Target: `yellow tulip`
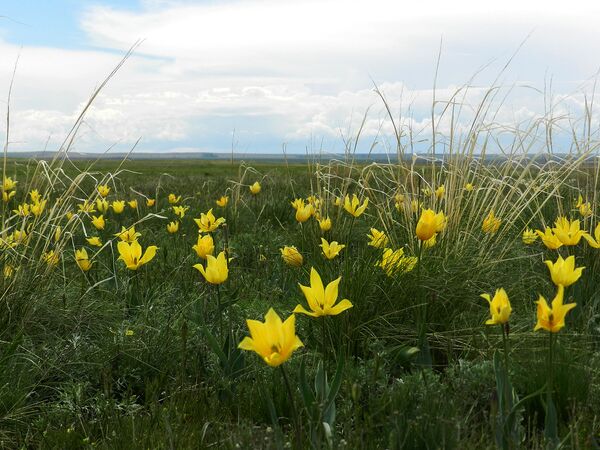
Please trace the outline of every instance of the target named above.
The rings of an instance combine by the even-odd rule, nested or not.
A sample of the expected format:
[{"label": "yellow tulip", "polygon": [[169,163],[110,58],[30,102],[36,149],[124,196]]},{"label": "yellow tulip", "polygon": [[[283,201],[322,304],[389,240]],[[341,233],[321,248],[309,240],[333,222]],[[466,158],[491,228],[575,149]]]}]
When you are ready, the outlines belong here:
[{"label": "yellow tulip", "polygon": [[334,259],[346,245],[340,244],[336,241],[329,242],[323,238],[321,238],[321,242],[320,246],[325,257],[329,260]]},{"label": "yellow tulip", "polygon": [[550,308],[545,298],[540,295],[537,304],[537,322],[534,331],[541,329],[544,329],[550,332],[555,333],[559,332],[565,325],[565,317],[568,312],[576,306],[576,303],[563,304],[564,290],[563,286],[559,284],[557,294],[552,303],[552,307]]},{"label": "yellow tulip", "polygon": [[137,209],[138,207],[138,203],[136,199],[135,199],[128,201],[128,205],[133,209]]},{"label": "yellow tulip", "polygon": [[310,204],[306,205],[298,208],[296,211],[295,217],[298,222],[303,223],[307,221],[314,213],[314,207]]},{"label": "yellow tulip", "polygon": [[103,230],[105,227],[106,222],[102,215],[98,216],[92,216],[92,223],[95,228],[99,230]]},{"label": "yellow tulip", "polygon": [[216,202],[217,206],[222,207],[226,207],[228,203],[229,200],[228,196],[223,196],[216,200]]},{"label": "yellow tulip", "polygon": [[108,185],[99,185],[97,189],[100,196],[104,198],[108,196],[110,192],[110,189]]},{"label": "yellow tulip", "polygon": [[78,208],[80,212],[86,213],[90,214],[95,212],[94,204],[88,201],[89,200],[84,200],[84,202],[80,204],[78,204]]},{"label": "yellow tulip", "polygon": [[125,201],[122,201],[116,200],[111,203],[111,206],[113,210],[113,212],[117,214],[121,214],[124,210],[125,206]]},{"label": "yellow tulip", "polygon": [[570,256],[565,259],[559,256],[555,263],[549,260],[544,261],[550,272],[553,283],[558,286],[560,285],[567,287],[573,284],[581,277],[584,267],[575,268],[575,256]]},{"label": "yellow tulip", "polygon": [[102,198],[103,199],[97,199],[96,202],[96,207],[97,211],[103,214],[107,212],[109,208],[109,204],[108,201]]},{"label": "yellow tulip", "polygon": [[538,237],[537,233],[533,230],[532,230],[528,228],[523,231],[522,238],[523,243],[527,245],[533,244],[537,239]]},{"label": "yellow tulip", "polygon": [[138,241],[136,240],[130,243],[123,241],[118,242],[117,248],[120,255],[118,259],[122,260],[128,269],[132,270],[136,270],[143,265],[148,263],[155,257],[158,247],[150,245],[142,255],[142,248]]},{"label": "yellow tulip", "polygon": [[334,206],[340,207],[341,205],[342,207],[342,202],[341,198],[336,196],[334,199]]},{"label": "yellow tulip", "polygon": [[156,200],[151,198],[147,198],[146,201],[146,206],[149,207],[153,207],[155,204]]},{"label": "yellow tulip", "polygon": [[442,183],[435,191],[435,194],[437,199],[440,200],[444,197],[445,191],[445,187]]},{"label": "yellow tulip", "polygon": [[203,235],[199,234],[197,242],[192,248],[201,259],[206,259],[207,255],[213,255],[215,247],[214,246],[214,240],[210,234]]},{"label": "yellow tulip", "polygon": [[10,191],[15,189],[18,182],[10,177],[6,177],[3,181],[3,191]]},{"label": "yellow tulip", "polygon": [[381,261],[375,265],[382,268],[389,277],[393,276],[400,273],[405,273],[414,269],[418,261],[417,257],[404,256],[404,251],[402,248],[395,250],[386,247],[383,252]]},{"label": "yellow tulip", "polygon": [[60,261],[60,255],[56,252],[54,250],[50,250],[42,255],[42,259],[46,262],[48,266],[52,267],[57,265]]},{"label": "yellow tulip", "polygon": [[337,315],[353,306],[351,302],[347,299],[343,299],[334,306],[338,297],[338,287],[342,277],[339,277],[324,287],[320,276],[313,266],[310,276],[310,287],[299,285],[307,301],[309,307],[312,311],[308,311],[300,304],[296,306],[293,312],[305,314],[313,317],[317,317],[329,315]]},{"label": "yellow tulip", "polygon": [[322,232],[326,232],[330,230],[332,226],[332,222],[330,218],[329,217],[325,217],[327,218],[318,219],[319,226]]},{"label": "yellow tulip", "polygon": [[295,246],[285,246],[280,249],[282,256],[283,261],[290,266],[299,267],[303,264],[303,258],[302,256]]},{"label": "yellow tulip", "polygon": [[589,234],[585,233],[584,237],[588,242],[590,246],[597,249],[600,248],[600,222],[596,227],[594,231],[594,238],[592,238]]},{"label": "yellow tulip", "polygon": [[89,259],[87,252],[84,247],[80,249],[82,250],[76,250],[75,253],[75,260],[78,266],[82,271],[86,272],[90,270],[93,264]]},{"label": "yellow tulip", "polygon": [[173,221],[167,224],[167,231],[172,234],[177,233],[179,229],[179,222],[177,221]]},{"label": "yellow tulip", "polygon": [[228,277],[228,264],[224,252],[220,252],[216,258],[211,255],[207,255],[206,269],[200,264],[195,264],[193,267],[197,269],[204,276],[205,280],[211,284],[216,285],[224,283]]},{"label": "yellow tulip", "polygon": [[25,217],[29,215],[30,213],[30,205],[26,203],[24,203],[18,205],[18,209],[12,210],[14,211],[12,212],[21,217]]},{"label": "yellow tulip", "polygon": [[369,198],[365,198],[365,199],[361,206],[359,198],[354,193],[351,200],[347,194],[344,200],[344,209],[350,214],[354,217],[358,217],[363,214],[367,207],[369,202]]},{"label": "yellow tulip", "polygon": [[506,324],[508,321],[512,310],[508,296],[506,291],[502,288],[496,290],[493,298],[492,299],[488,293],[481,294],[481,297],[488,301],[490,308],[490,312],[491,318],[484,322],[488,325]]},{"label": "yellow tulip", "polygon": [[371,240],[367,245],[377,248],[385,248],[387,245],[389,240],[387,236],[384,231],[379,231],[374,228],[370,228],[370,234],[366,236]]},{"label": "yellow tulip", "polygon": [[535,230],[536,234],[540,237],[543,243],[547,248],[552,250],[560,248],[563,244],[553,232],[550,227],[545,227],[545,233],[539,230]]},{"label": "yellow tulip", "polygon": [[565,217],[558,217],[555,222],[555,226],[552,230],[561,243],[566,246],[572,246],[577,245],[580,241],[587,233],[583,230],[580,229],[580,220],[574,220],[571,221]]},{"label": "yellow tulip", "polygon": [[125,228],[123,225],[122,228],[120,232],[114,234],[114,236],[119,238],[120,240],[128,243],[132,243],[138,239],[141,235],[141,233],[137,232],[136,233],[135,226],[131,226],[130,228]]},{"label": "yellow tulip", "polygon": [[40,216],[44,210],[47,202],[46,200],[42,200],[38,202],[34,202],[34,203],[30,205],[30,210],[32,214],[36,217]]},{"label": "yellow tulip", "polygon": [[296,198],[295,200],[291,202],[291,206],[297,211],[299,209],[304,208],[305,204],[305,203],[304,199],[300,198]]},{"label": "yellow tulip", "polygon": [[257,181],[255,181],[249,188],[251,193],[254,195],[255,195],[259,194],[261,190],[261,186],[259,182]]},{"label": "yellow tulip", "polygon": [[89,245],[99,247],[103,246],[102,245],[102,243],[99,237],[93,236],[95,237],[92,237],[86,238],[86,242],[87,241]]},{"label": "yellow tulip", "polygon": [[190,208],[186,206],[173,206],[172,208],[175,214],[181,218],[182,219],[184,218],[186,211]]},{"label": "yellow tulip", "polygon": [[2,193],[3,201],[6,203],[8,203],[12,197],[14,197],[16,193],[16,191],[3,191]]},{"label": "yellow tulip", "polygon": [[61,226],[56,226],[54,234],[54,241],[57,242],[59,241],[62,235],[62,230]]},{"label": "yellow tulip", "polygon": [[217,229],[221,224],[225,222],[225,220],[223,217],[216,219],[213,213],[211,208],[206,214],[201,212],[201,217],[198,219],[193,219],[196,223],[201,231],[206,233],[211,232]]},{"label": "yellow tulip", "polygon": [[171,205],[178,204],[181,200],[181,195],[177,196],[173,193],[170,193],[168,196],[168,201]]},{"label": "yellow tulip", "polygon": [[237,347],[243,350],[252,351],[257,353],[263,360],[267,364],[272,367],[276,367],[288,360],[294,351],[304,345],[295,333],[295,317],[292,313],[284,322],[271,307],[265,316],[265,323],[254,320],[247,320],[247,325],[251,336],[243,339]]},{"label": "yellow tulip", "polygon": [[469,183],[466,183],[464,189],[468,192],[469,192],[473,191],[474,187],[473,184]]},{"label": "yellow tulip", "polygon": [[497,232],[499,228],[501,223],[501,219],[497,218],[493,210],[484,218],[482,226],[482,231],[485,233],[493,234]]},{"label": "yellow tulip", "polygon": [[32,203],[38,203],[41,198],[41,196],[38,190],[36,188],[29,193]]},{"label": "yellow tulip", "polygon": [[69,221],[70,221],[74,215],[71,211],[68,211],[65,215],[65,216],[68,222]]},{"label": "yellow tulip", "polygon": [[436,213],[430,209],[423,209],[416,227],[416,236],[422,241],[427,241],[433,237],[436,234],[444,230],[446,223],[446,218],[443,212]]}]

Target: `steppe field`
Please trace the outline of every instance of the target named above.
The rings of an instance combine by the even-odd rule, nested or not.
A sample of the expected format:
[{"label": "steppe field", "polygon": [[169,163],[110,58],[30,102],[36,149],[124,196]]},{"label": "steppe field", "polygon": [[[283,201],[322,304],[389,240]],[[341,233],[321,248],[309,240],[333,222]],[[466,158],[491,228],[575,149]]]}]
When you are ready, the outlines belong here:
[{"label": "steppe field", "polygon": [[51,160],[4,159],[2,209],[0,339],[0,448],[190,449],[195,448],[434,449],[598,448],[600,399],[600,227],[598,219],[598,162],[588,151],[541,159],[522,154],[484,162],[467,151],[444,158],[392,159],[387,163],[311,158],[305,163],[261,163],[236,161],[70,160],[64,153]]}]

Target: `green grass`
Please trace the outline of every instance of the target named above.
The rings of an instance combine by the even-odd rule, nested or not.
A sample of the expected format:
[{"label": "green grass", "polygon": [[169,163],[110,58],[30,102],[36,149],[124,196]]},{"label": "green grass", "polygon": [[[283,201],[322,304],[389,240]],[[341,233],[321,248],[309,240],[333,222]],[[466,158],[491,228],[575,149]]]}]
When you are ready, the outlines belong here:
[{"label": "green grass", "polygon": [[[555,292],[543,259],[555,259],[558,253],[546,249],[539,241],[529,248],[520,241],[523,228],[551,224],[559,213],[577,217],[571,203],[580,191],[590,200],[595,197],[594,169],[581,169],[575,161],[541,170],[512,161],[498,167],[478,165],[466,170],[458,159],[441,168],[388,165],[252,165],[188,161],[66,162],[47,166],[32,161],[8,160],[6,175],[18,178],[17,193],[2,216],[5,232],[24,223],[10,212],[35,187],[49,200],[42,218],[25,220],[29,243],[1,251],[4,263],[19,268],[11,278],[3,279],[0,318],[0,448],[272,448],[296,444],[321,448],[495,448],[494,417],[498,402],[492,356],[503,340],[497,328],[484,326],[490,310],[479,294],[505,287],[513,305],[510,340],[510,379],[520,399],[539,390],[547,380],[547,332],[533,332],[537,294],[552,300]],[[578,304],[559,335],[555,360],[555,397],[561,438],[567,448],[592,448],[598,435],[599,385],[599,252],[583,242],[576,247],[559,249],[562,255],[577,254],[577,264],[587,266],[582,279],[567,292]],[[245,319],[261,319],[270,307],[286,318],[298,303],[307,304],[297,283],[308,284],[310,267],[316,267],[326,283],[341,275],[340,297],[352,300],[353,308],[338,316],[327,317],[324,334],[319,320],[298,314],[295,329],[305,345],[284,364],[293,391],[290,399],[279,370],[267,366],[253,353],[235,351],[238,342],[248,334]],[[394,248],[403,247],[407,255],[419,254],[414,228],[418,219],[407,204],[401,212],[394,207],[394,194],[418,195],[443,183],[446,188],[445,200],[424,199],[425,205],[446,211],[449,224],[434,247],[425,250],[420,269],[389,277],[376,265],[382,252],[366,245],[370,227],[386,230]],[[231,259],[229,277],[217,293],[192,266],[201,261],[192,251],[198,232],[193,219],[210,208],[227,218],[227,228],[214,233],[218,251],[227,243]],[[340,359],[346,362],[335,402],[336,417],[329,436],[309,419],[308,408],[302,408],[301,365],[311,384],[322,358],[331,382]],[[108,211],[106,229],[97,233],[84,213],[67,223],[64,214],[86,198],[94,198],[94,188],[101,182],[111,186],[109,200],[138,198],[139,213],[128,208],[120,217]],[[298,225],[290,201],[313,194],[321,198],[334,227],[325,237],[347,245],[338,258],[328,262],[319,251],[321,232],[315,220]],[[134,274],[117,259],[115,232],[138,221],[141,246],[158,245],[157,257]],[[544,397],[534,396],[517,409],[523,447],[544,448]],[[355,220],[333,204],[333,197],[353,192],[371,201],[366,213]],[[432,360],[431,368],[419,366],[417,315],[427,302],[426,332]],[[176,236],[167,234],[166,223],[176,219],[166,200],[170,191],[182,195],[188,211]],[[300,269],[284,265],[279,248],[294,244],[305,257]],[[84,245],[93,256],[95,267],[86,275],[77,268],[72,254]],[[480,223],[492,207],[503,221],[497,234],[484,235]],[[51,270],[39,258],[49,248],[61,253],[60,264]],[[84,235],[99,235],[106,244],[100,251],[87,245]],[[220,360],[206,333],[216,337],[229,359]],[[292,401],[301,416],[302,437],[295,432]],[[258,179],[264,188],[253,198],[246,187]],[[223,194],[231,197],[226,211],[213,203]],[[597,221],[595,215],[582,222],[590,232]],[[477,186],[471,194],[462,190],[467,179]],[[64,227],[58,243],[52,238],[56,225]],[[156,208],[145,207],[145,197],[157,198]],[[219,336],[219,322],[223,320],[228,338]]]}]

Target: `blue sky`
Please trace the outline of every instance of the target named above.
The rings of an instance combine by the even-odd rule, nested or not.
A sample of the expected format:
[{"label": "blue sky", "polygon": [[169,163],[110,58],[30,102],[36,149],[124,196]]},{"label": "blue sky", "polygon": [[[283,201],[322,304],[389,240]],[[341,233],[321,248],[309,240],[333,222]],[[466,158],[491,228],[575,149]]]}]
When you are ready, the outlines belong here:
[{"label": "blue sky", "polygon": [[[343,151],[344,140],[354,136],[365,112],[369,111],[359,147],[367,151],[376,140],[375,151],[386,152],[393,146],[392,127],[381,102],[372,90],[374,81],[382,88],[405,132],[411,131],[426,149],[431,141],[431,114],[434,76],[440,41],[442,50],[435,95],[438,103],[434,113],[440,132],[449,132],[449,118],[443,114],[443,102],[452,98],[464,104],[456,130],[468,129],[474,111],[493,83],[500,88],[491,108],[494,123],[502,127],[526,127],[551,113],[568,137],[568,127],[578,125],[586,99],[592,98],[593,79],[600,66],[600,36],[595,19],[600,13],[600,7],[583,0],[569,2],[508,0],[494,3],[466,0],[401,3],[393,0],[350,2],[342,0],[245,0],[211,1],[148,0],[132,1],[24,0],[0,4],[0,64],[0,108],[4,108],[14,65],[18,61],[11,103],[10,150],[58,149],[90,94],[119,61],[122,54],[140,38],[144,42],[97,99],[73,147],[80,151],[125,151],[140,137],[140,151],[231,151],[232,141],[239,152],[279,153],[284,144],[292,153],[310,150]],[[506,71],[501,69],[521,43],[525,42]]]}]

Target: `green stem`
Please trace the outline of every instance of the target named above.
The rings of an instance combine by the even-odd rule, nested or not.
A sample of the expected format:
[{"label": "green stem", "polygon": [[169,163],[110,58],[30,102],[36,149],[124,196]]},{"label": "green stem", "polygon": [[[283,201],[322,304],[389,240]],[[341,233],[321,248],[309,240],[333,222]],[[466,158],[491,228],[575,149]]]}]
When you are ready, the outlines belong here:
[{"label": "green stem", "polygon": [[296,409],[295,404],[293,393],[288,377],[283,365],[280,366],[280,369],[282,374],[289,398],[290,407],[292,411],[293,419],[295,430],[296,440],[298,444],[298,448],[302,448],[302,434],[301,425],[298,414]]},{"label": "green stem", "polygon": [[216,285],[217,297],[217,305],[218,311],[217,309],[219,324],[219,334],[222,340],[223,338],[223,312],[221,306],[221,300],[220,285],[218,284]]}]

